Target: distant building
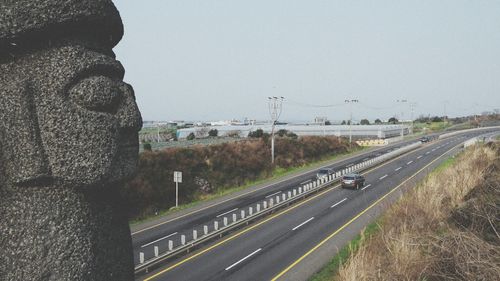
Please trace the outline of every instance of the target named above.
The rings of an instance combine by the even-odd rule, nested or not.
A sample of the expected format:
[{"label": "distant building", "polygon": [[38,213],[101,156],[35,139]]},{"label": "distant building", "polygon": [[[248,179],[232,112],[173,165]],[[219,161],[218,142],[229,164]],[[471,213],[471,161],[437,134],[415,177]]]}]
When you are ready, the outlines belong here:
[{"label": "distant building", "polygon": [[[290,125],[285,123],[276,125],[276,131],[283,129],[287,130],[301,136],[330,136],[347,137],[351,133],[354,139],[383,139],[400,136],[402,131],[405,135],[409,133],[409,126],[404,124],[388,125],[356,125],[352,126],[346,125],[332,125],[328,126],[320,125]],[[264,132],[270,133],[272,128],[271,124],[248,125],[232,125],[214,126],[200,127],[181,129],[177,131],[177,135],[178,139],[185,139],[190,133],[194,133],[198,137],[208,137],[208,132],[213,128],[218,129],[218,136],[238,136],[242,138],[248,137],[249,133],[261,128]]]},{"label": "distant building", "polygon": [[313,124],[322,125],[323,125],[328,121],[327,117],[315,117]]}]

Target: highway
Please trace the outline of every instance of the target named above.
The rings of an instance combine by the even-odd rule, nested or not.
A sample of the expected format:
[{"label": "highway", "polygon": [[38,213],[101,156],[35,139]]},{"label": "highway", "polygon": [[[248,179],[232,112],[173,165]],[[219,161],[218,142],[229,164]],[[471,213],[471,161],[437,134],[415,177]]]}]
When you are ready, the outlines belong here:
[{"label": "highway", "polygon": [[[146,276],[138,276],[139,280],[270,280],[287,272],[293,264],[326,238],[344,228],[349,222],[401,184],[429,165],[435,165],[446,158],[441,156],[449,152],[461,142],[485,132],[471,132],[426,144],[416,150],[396,158],[366,172],[366,186],[359,190],[340,189],[336,186],[324,190],[315,195],[231,234],[189,255],[179,257]],[[214,207],[199,214],[194,214],[143,232],[159,231],[163,236],[141,245],[134,240],[135,246],[144,250],[153,245],[158,245],[183,231],[187,234],[195,227],[208,221],[230,216],[240,208],[274,193],[278,193],[300,183],[304,180],[314,176],[314,171],[287,182],[277,184],[238,199]],[[332,168],[344,167],[353,163],[376,155],[379,151],[348,159],[337,164]],[[389,147],[384,150],[391,150],[395,147]],[[425,172],[418,175],[423,176]]]},{"label": "highway", "polygon": [[[234,213],[239,219],[241,215],[240,210],[266,198],[284,193],[298,186],[302,183],[315,179],[317,170],[305,173],[284,181],[269,185],[264,188],[237,198],[185,216],[178,219],[168,221],[149,228],[132,233],[135,263],[139,264],[139,252],[145,253],[145,259],[151,258],[154,254],[154,245],[164,249],[168,248],[168,241],[172,239],[174,248],[181,243],[180,236],[185,235],[187,240],[191,239],[193,229],[197,229],[202,234],[204,224],[209,227],[209,231],[213,231],[213,222],[217,221],[222,225],[223,216],[232,218]],[[373,158],[416,141],[412,140],[393,144],[348,158],[331,165],[324,167],[333,168],[336,172],[359,162]]]}]

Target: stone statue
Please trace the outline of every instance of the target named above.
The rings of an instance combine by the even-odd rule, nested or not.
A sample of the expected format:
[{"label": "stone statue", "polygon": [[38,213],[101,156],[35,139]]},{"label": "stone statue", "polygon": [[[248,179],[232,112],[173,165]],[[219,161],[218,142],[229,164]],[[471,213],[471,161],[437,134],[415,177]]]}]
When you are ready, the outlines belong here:
[{"label": "stone statue", "polygon": [[142,124],[132,88],[123,82],[124,69],[116,59],[111,49],[122,39],[123,31],[120,15],[110,0],[0,0],[0,280],[10,280],[134,280],[131,238],[124,204],[119,197],[119,187],[135,172],[138,155],[138,132]]}]

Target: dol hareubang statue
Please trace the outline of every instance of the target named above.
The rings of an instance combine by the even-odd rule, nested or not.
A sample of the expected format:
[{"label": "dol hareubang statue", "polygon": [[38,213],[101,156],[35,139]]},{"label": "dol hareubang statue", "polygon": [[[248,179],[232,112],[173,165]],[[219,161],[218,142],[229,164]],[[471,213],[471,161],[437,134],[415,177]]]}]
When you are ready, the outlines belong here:
[{"label": "dol hareubang statue", "polygon": [[142,124],[132,88],[122,81],[124,73],[123,67],[114,57],[112,49],[120,40],[123,34],[123,26],[118,12],[110,0],[0,0],[0,280],[133,280],[133,262],[131,240],[128,223],[118,191],[124,180],[134,174],[138,154],[138,131]]}]

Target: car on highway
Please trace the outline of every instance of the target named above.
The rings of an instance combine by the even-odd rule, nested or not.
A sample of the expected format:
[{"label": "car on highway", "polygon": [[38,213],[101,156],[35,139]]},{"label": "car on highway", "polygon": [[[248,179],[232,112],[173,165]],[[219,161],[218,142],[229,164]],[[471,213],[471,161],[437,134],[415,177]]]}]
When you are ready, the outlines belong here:
[{"label": "car on highway", "polygon": [[348,174],[343,176],[341,180],[341,184],[342,188],[346,188],[349,187],[353,188],[358,189],[363,186],[364,186],[365,182],[365,178],[361,175],[357,173],[351,173],[353,174]]},{"label": "car on highway", "polygon": [[318,179],[326,178],[331,175],[335,173],[334,169],[330,168],[325,168],[321,169],[317,172],[316,177]]},{"label": "car on highway", "polygon": [[428,137],[424,137],[420,138],[420,140],[422,143],[426,143],[430,141],[430,138]]}]

